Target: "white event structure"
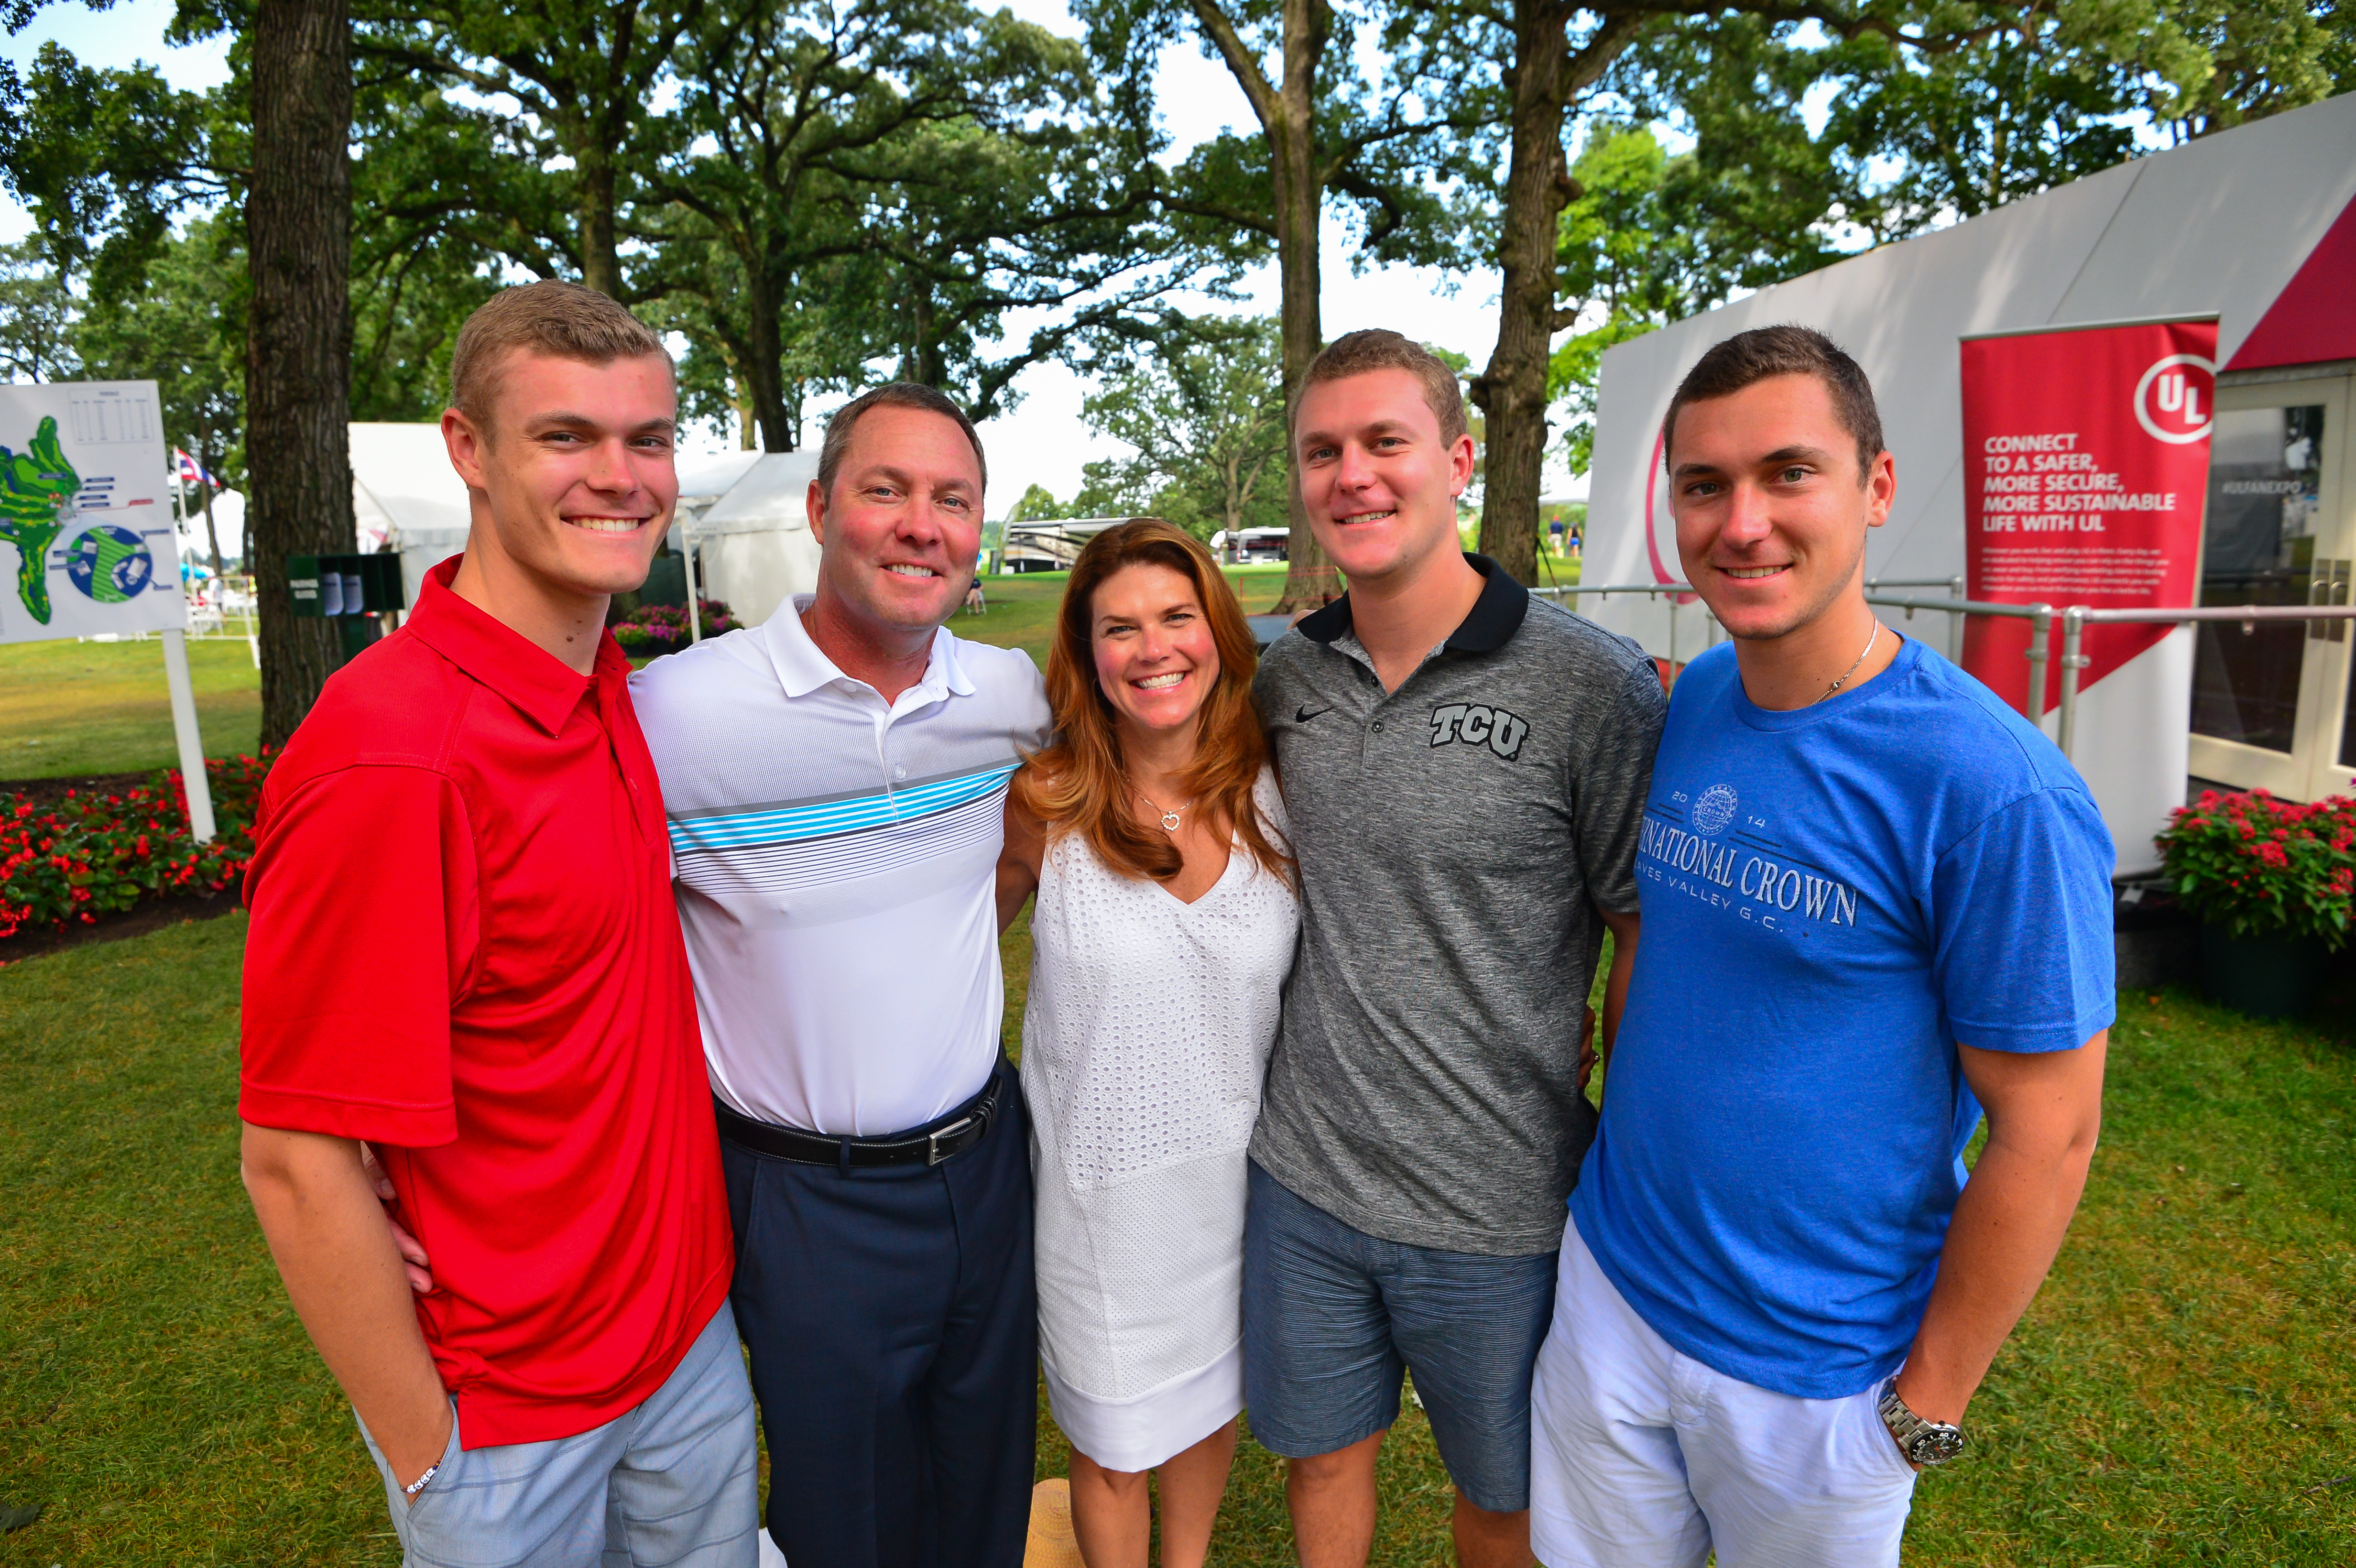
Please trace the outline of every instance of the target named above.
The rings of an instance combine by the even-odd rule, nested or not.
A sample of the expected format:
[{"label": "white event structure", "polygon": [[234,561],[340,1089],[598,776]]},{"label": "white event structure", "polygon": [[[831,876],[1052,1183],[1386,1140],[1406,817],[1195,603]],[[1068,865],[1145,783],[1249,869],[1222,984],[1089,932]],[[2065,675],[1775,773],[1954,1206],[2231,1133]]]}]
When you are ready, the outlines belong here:
[{"label": "white event structure", "polygon": [[682,464],[681,538],[692,549],[691,566],[700,595],[724,602],[743,624],[764,622],[788,595],[816,590],[820,548],[807,521],[807,494],[818,469],[818,453],[810,451],[778,453],[742,454],[755,459],[709,504],[689,517],[686,501],[687,465]]},{"label": "white event structure", "polygon": [[[680,458],[680,496],[673,540],[696,547],[696,586],[703,597],[723,600],[747,624],[764,619],[787,594],[815,588],[818,549],[806,520],[805,494],[818,464],[816,453],[732,453]],[[390,546],[401,554],[406,601],[413,605],[427,571],[464,549],[471,517],[466,487],[451,466],[438,423],[353,422],[349,427],[358,549],[369,553]]]},{"label": "white event structure", "polygon": [[[2147,155],[1913,240],[1883,247],[1614,347],[1603,357],[1583,581],[1593,586],[1681,581],[1656,437],[1674,387],[1708,347],[1744,329],[1787,322],[1819,327],[1855,356],[1872,379],[1900,483],[1890,520],[1868,541],[1867,575],[1886,581],[1944,583],[1965,573],[1965,475],[1959,342],[1965,336],[2029,328],[2216,316],[2219,410],[2320,409],[2326,424],[2307,552],[2325,599],[2347,603],[2347,559],[2356,555],[2356,485],[2343,476],[2356,384],[2356,93]],[[2190,716],[2158,694],[2184,691],[2197,638],[2185,625],[2084,692],[2077,711],[2075,757],[2094,778],[2108,754],[2145,778],[2130,787],[2096,785],[2127,873],[2157,863],[2148,836],[2163,824],[2156,803],[2181,802],[2186,773],[2304,799],[2351,786],[2340,719],[2349,705],[2348,643],[2318,632],[2305,655],[2297,744],[2286,751],[2191,733]],[[1690,656],[1714,635],[1705,606],[1642,596],[1583,599],[1580,610],[1662,656]],[[1896,623],[1946,647],[1945,615]]]}]

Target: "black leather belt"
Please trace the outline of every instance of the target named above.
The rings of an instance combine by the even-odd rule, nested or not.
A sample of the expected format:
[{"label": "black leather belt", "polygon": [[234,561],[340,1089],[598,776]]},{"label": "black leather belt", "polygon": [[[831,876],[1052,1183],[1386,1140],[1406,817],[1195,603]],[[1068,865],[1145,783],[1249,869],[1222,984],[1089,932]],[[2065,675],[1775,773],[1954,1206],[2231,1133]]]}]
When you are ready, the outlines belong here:
[{"label": "black leather belt", "polygon": [[980,1094],[926,1128],[884,1137],[838,1137],[748,1118],[714,1098],[714,1109],[721,1137],[752,1152],[806,1165],[857,1168],[914,1165],[937,1166],[974,1146],[985,1136],[997,1113],[1003,1079],[1001,1062]]}]

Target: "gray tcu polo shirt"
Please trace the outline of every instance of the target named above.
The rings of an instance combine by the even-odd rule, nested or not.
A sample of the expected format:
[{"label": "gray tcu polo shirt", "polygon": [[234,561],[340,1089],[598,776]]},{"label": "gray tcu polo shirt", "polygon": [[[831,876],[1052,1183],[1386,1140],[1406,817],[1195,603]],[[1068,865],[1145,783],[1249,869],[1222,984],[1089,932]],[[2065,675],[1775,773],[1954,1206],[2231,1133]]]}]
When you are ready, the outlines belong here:
[{"label": "gray tcu polo shirt", "polygon": [[1622,912],[1638,909],[1633,866],[1653,760],[1667,707],[1654,662],[1634,644],[1530,594],[1493,562],[1471,556],[1488,581],[1464,623],[1388,695],[1353,632],[1347,596],[1303,620],[1264,656],[1254,690],[1274,751],[1301,871],[1303,927],[1250,1157],[1295,1194],[1363,1232],[1415,1246],[1502,1256],[1558,1249],[1569,1192],[1597,1120],[1577,1084],[1578,1040],[1603,929],[1590,903]]}]

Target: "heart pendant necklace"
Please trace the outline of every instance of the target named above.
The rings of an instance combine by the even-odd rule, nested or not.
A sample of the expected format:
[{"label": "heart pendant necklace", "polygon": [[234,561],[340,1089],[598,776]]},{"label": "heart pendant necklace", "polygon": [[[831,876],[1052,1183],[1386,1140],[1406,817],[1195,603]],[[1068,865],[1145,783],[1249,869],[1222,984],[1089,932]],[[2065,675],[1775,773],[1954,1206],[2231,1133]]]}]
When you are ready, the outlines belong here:
[{"label": "heart pendant necklace", "polygon": [[1131,787],[1135,794],[1159,814],[1160,824],[1165,832],[1174,835],[1180,828],[1183,807],[1173,809],[1164,808],[1147,795],[1132,783]]}]

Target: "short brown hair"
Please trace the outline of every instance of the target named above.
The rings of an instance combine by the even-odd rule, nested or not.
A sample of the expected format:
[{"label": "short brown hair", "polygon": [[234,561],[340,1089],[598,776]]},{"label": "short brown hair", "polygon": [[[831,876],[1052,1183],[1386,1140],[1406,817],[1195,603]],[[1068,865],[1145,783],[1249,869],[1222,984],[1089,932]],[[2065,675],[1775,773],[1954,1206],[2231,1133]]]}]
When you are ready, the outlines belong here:
[{"label": "short brown hair", "polygon": [[1687,404],[1730,396],[1763,379],[1784,375],[1804,375],[1819,379],[1828,393],[1837,421],[1857,444],[1860,482],[1885,448],[1883,431],[1869,380],[1857,362],[1823,333],[1798,325],[1782,325],[1746,331],[1719,342],[1705,353],[1679,383],[1664,419],[1661,438],[1665,470],[1670,467],[1670,447],[1677,417]]},{"label": "short brown hair", "polygon": [[1416,377],[1437,420],[1443,441],[1450,444],[1469,433],[1469,425],[1457,373],[1428,348],[1397,332],[1385,329],[1365,329],[1344,335],[1323,348],[1312,361],[1288,411],[1288,425],[1296,424],[1300,403],[1310,387],[1381,369],[1404,369]]},{"label": "short brown hair", "polygon": [[501,363],[512,348],[601,367],[624,358],[660,355],[669,366],[669,356],[659,336],[610,297],[571,282],[544,281],[501,290],[469,315],[457,336],[452,358],[450,401],[487,434]]},{"label": "short brown hair", "polygon": [[855,398],[830,416],[822,439],[817,478],[820,491],[831,505],[834,480],[845,455],[856,423],[870,410],[876,407],[897,407],[932,412],[952,420],[963,432],[974,451],[984,490],[987,486],[987,462],[976,427],[966,412],[942,392],[920,383],[901,381],[883,385]]},{"label": "short brown hair", "polygon": [[1183,869],[1183,859],[1168,834],[1147,830],[1135,821],[1130,784],[1109,699],[1104,695],[1093,658],[1093,596],[1105,581],[1130,565],[1163,566],[1191,581],[1221,661],[1220,676],[1196,714],[1197,751],[1183,784],[1205,821],[1232,835],[1259,867],[1290,880],[1293,858],[1260,819],[1252,795],[1268,754],[1252,693],[1258,650],[1248,622],[1215,560],[1200,542],[1162,519],[1138,517],[1097,533],[1080,550],[1071,571],[1046,661],[1045,680],[1055,740],[1019,771],[1012,786],[1019,805],[1039,819],[1052,837],[1077,832],[1108,867],[1129,878],[1167,882]]}]

